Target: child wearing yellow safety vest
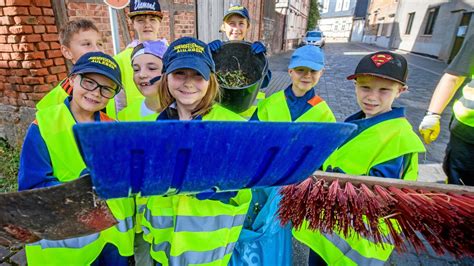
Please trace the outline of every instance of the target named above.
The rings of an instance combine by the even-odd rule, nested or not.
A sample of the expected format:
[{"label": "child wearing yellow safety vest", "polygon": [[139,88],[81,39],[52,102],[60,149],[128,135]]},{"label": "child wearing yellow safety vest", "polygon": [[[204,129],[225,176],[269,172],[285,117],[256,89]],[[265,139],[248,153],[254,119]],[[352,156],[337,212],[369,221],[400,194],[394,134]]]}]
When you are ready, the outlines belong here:
[{"label": "child wearing yellow safety vest", "polygon": [[124,90],[107,105],[107,114],[111,117],[115,118],[122,109],[138,100],[143,100],[144,96],[139,91],[133,79],[134,73],[131,62],[131,55],[135,47],[139,44],[146,41],[157,41],[158,39],[159,28],[163,17],[160,4],[158,0],[130,0],[130,11],[127,15],[130,17],[132,26],[137,35],[137,39],[133,41],[121,52],[114,57],[114,58],[120,66]]},{"label": "child wearing yellow safety vest", "polygon": [[138,45],[134,48],[131,56],[131,60],[133,71],[133,79],[139,91],[144,97],[144,99],[135,101],[119,112],[118,117],[120,121],[153,121],[157,119],[159,106],[158,93],[158,81],[160,81],[163,64],[162,59],[167,47],[166,43],[160,40],[158,41],[146,41]]},{"label": "child wearing yellow safety vest", "polygon": [[[233,248],[239,236],[251,198],[251,192],[247,189],[236,192],[226,193],[203,193],[196,195],[155,196],[149,197],[142,222],[145,240],[151,244],[150,253],[155,261],[163,265],[227,265],[232,254]],[[159,88],[160,105],[164,109],[157,118],[157,124],[162,120],[244,121],[240,116],[222,107],[216,103],[219,93],[219,88],[215,74],[215,65],[209,49],[205,43],[194,38],[188,37],[183,37],[171,43],[163,58],[163,74]]]},{"label": "child wearing yellow safety vest", "polygon": [[[119,112],[118,117],[119,121],[155,121],[158,115],[159,104],[158,95],[158,86],[161,75],[163,64],[162,59],[167,47],[166,43],[160,40],[156,41],[146,41],[136,46],[131,55],[131,59],[133,71],[133,79],[139,91],[145,98],[141,100],[137,100]],[[136,226],[135,230],[137,234],[135,240],[135,252],[134,256],[136,265],[154,265],[149,253],[149,244],[143,240],[141,226],[141,218],[148,199],[137,194],[135,200],[136,214],[135,218]]]},{"label": "child wearing yellow safety vest", "polygon": [[[99,51],[103,51],[104,48],[103,43],[103,39],[97,28],[92,21],[85,19],[79,19],[77,20],[69,21],[59,30],[59,39],[61,52],[65,58],[75,64],[82,55],[89,52]],[[68,78],[63,80],[54,88],[43,97],[36,105],[37,110],[40,110],[50,106],[63,103],[66,98],[72,94],[72,86],[69,82]]]},{"label": "child wearing yellow safety vest", "polygon": [[[32,123],[27,132],[21,154],[18,182],[20,190],[39,188],[55,185],[74,180],[87,172],[86,166],[83,160],[74,137],[72,128],[76,123],[114,121],[100,111],[105,107],[109,100],[115,96],[121,88],[120,69],[113,58],[101,52],[93,52],[85,54],[76,62],[68,79],[73,89],[72,95],[66,98],[63,103],[51,106],[38,111],[36,115],[36,120]],[[44,239],[25,246],[28,265],[128,265],[128,256],[133,255],[133,218],[134,210],[133,199],[125,199],[115,199],[106,201],[118,224],[115,226],[95,234],[63,240],[50,240]]]},{"label": "child wearing yellow safety vest", "polygon": [[[220,30],[225,33],[228,40],[231,41],[243,41],[246,37],[247,33],[250,28],[250,16],[248,10],[244,6],[238,5],[231,5],[229,9],[225,13],[223,19],[223,23]],[[265,99],[265,94],[263,91],[259,91],[257,96],[256,103],[247,110],[239,113],[243,118],[249,119],[255,111],[258,101]],[[251,49],[254,54],[266,53],[266,48],[262,42],[257,41],[252,44]],[[222,48],[223,42],[217,39],[208,44],[212,52],[215,52]],[[261,89],[265,89],[269,84],[272,74],[268,69],[261,86]]]},{"label": "child wearing yellow safety vest", "polygon": [[[364,56],[359,63],[354,74],[347,78],[355,80],[356,97],[361,110],[344,121],[358,125],[357,131],[327,159],[323,166],[324,171],[340,172],[355,175],[367,175],[390,178],[396,178],[408,180],[416,180],[418,173],[418,153],[425,152],[425,148],[417,135],[413,132],[412,127],[406,118],[404,108],[398,108],[392,107],[393,101],[406,91],[407,61],[403,56],[387,51],[381,51]],[[354,232],[350,237],[345,238],[339,233],[327,234],[309,231],[304,224],[301,230],[293,231],[295,238],[309,246],[314,252],[310,252],[310,264],[315,265],[322,265],[326,263],[330,265],[384,265],[388,259],[394,247],[389,243],[375,245],[370,239],[366,239]],[[382,228],[388,228],[382,224]]]},{"label": "child wearing yellow safety vest", "polygon": [[[326,102],[315,93],[316,87],[323,73],[325,61],[323,51],[318,47],[309,45],[297,49],[292,55],[288,69],[292,82],[286,89],[282,90],[259,102],[257,110],[253,115],[252,120],[279,122],[335,122],[335,117]],[[291,231],[289,226],[282,228],[276,216],[277,207],[280,200],[278,188],[252,189],[252,200],[244,227],[232,258],[232,265],[245,265],[249,264],[264,265],[292,265],[292,256]],[[261,249],[278,250],[278,252],[265,252]],[[273,239],[273,241],[267,241],[264,239]],[[265,245],[263,248],[258,245]]]}]

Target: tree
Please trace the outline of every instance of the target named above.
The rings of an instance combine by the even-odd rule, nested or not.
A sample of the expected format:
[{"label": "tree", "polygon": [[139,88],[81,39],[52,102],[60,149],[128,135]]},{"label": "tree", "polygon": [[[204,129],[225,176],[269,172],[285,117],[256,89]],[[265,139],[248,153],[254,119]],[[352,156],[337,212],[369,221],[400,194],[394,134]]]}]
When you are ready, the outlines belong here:
[{"label": "tree", "polygon": [[321,7],[320,2],[319,4],[317,0],[310,0],[310,8],[308,16],[307,27],[307,31],[314,30],[316,27],[320,18],[320,9]]}]

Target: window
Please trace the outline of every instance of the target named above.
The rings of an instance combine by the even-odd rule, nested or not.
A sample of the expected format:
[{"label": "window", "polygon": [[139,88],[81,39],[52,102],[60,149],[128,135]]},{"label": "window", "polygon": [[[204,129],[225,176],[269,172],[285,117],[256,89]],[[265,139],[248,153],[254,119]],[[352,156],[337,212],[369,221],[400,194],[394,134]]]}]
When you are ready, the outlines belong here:
[{"label": "window", "polygon": [[415,12],[411,12],[413,13],[409,13],[408,16],[407,26],[405,32],[406,35],[409,35],[411,32],[411,30],[413,23],[415,15]]},{"label": "window", "polygon": [[344,0],[342,9],[343,11],[345,10],[349,10],[350,1],[352,0]]},{"label": "window", "polygon": [[437,8],[432,8],[428,10],[428,17],[424,32],[425,35],[432,35],[434,26],[435,24],[439,9],[439,7],[435,7]]},{"label": "window", "polygon": [[322,11],[322,13],[327,13],[329,8],[329,0],[324,0]]},{"label": "window", "polygon": [[337,0],[336,4],[335,9],[336,12],[341,11],[342,7],[342,1],[344,0]]}]

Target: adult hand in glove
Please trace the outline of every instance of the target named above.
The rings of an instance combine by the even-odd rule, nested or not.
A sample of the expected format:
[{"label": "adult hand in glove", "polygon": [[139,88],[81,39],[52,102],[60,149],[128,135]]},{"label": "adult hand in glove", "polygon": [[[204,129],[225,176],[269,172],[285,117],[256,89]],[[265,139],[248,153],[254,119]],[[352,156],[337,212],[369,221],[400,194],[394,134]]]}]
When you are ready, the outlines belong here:
[{"label": "adult hand in glove", "polygon": [[263,43],[258,41],[253,43],[252,42],[251,49],[252,53],[256,54],[265,53],[266,51],[266,49]]},{"label": "adult hand in glove", "polygon": [[426,144],[429,144],[435,140],[436,140],[440,132],[440,115],[436,114],[426,114],[419,126],[419,131],[423,139]]},{"label": "adult hand in glove", "polygon": [[215,52],[219,50],[223,46],[223,42],[222,41],[217,39],[218,40],[215,40],[209,43],[208,45],[211,51],[211,52]]}]

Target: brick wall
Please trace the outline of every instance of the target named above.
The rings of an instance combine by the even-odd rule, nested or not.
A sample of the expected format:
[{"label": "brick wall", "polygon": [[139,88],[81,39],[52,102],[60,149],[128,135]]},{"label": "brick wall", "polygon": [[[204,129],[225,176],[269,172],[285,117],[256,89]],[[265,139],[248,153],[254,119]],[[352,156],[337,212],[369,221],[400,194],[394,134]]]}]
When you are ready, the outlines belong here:
[{"label": "brick wall", "polygon": [[66,77],[66,67],[59,48],[57,29],[53,11],[50,0],[0,0],[0,137],[6,138],[13,143],[19,143],[23,137],[23,133],[28,123],[20,123],[24,120],[31,122],[33,117],[35,103],[60,80]]},{"label": "brick wall", "polygon": [[[106,52],[112,55],[113,49],[108,8],[101,0],[63,0],[64,7],[55,14],[51,0],[0,0],[0,138],[4,138],[14,145],[20,145],[24,137],[24,133],[34,117],[36,103],[49,91],[67,76],[68,70],[65,60],[62,56],[58,39],[58,31],[61,20],[66,21],[81,18],[87,18],[93,20],[103,35],[105,42]],[[183,36],[195,36],[195,0],[160,0],[164,16],[160,29],[160,36],[170,41]],[[121,50],[127,45],[125,35],[134,35],[129,20],[123,14],[118,20],[126,21],[120,29]]]}]

